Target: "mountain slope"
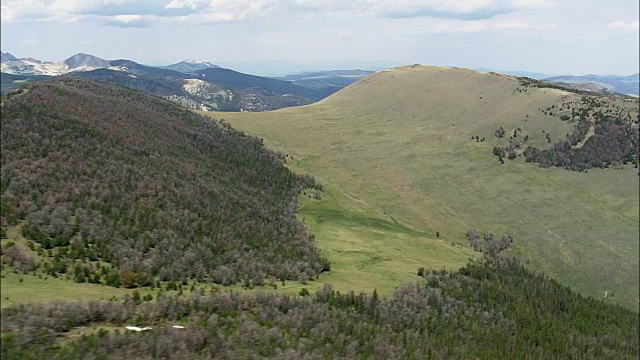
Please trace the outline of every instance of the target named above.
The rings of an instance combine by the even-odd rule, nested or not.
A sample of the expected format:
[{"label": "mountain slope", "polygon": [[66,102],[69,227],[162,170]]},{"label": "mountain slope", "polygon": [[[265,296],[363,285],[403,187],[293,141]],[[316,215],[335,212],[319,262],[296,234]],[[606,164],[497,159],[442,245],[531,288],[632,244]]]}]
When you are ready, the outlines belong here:
[{"label": "mountain slope", "polygon": [[313,179],[298,177],[282,166],[281,155],[266,150],[258,139],[244,135],[221,123],[213,123],[174,104],[125,88],[98,81],[67,78],[54,81],[30,84],[2,97],[2,217],[6,224],[21,226],[23,235],[38,249],[55,251],[59,256],[46,259],[44,269],[51,277],[70,272],[77,280],[132,287],[160,280],[186,281],[193,278],[231,285],[243,279],[257,284],[274,277],[285,279],[314,278],[325,266],[302,224],[295,218],[296,196],[301,188],[314,186]]},{"label": "mountain slope", "polygon": [[[311,106],[279,110],[272,113],[215,115],[248,132],[264,137],[268,145],[294,156],[302,169],[318,176],[327,184],[383,216],[421,231],[436,232],[449,241],[464,242],[464,233],[471,228],[488,229],[512,235],[518,241],[515,250],[530,260],[528,266],[545,272],[585,294],[600,297],[607,291],[616,295],[606,301],[619,302],[634,309],[638,309],[638,252],[639,222],[637,170],[629,166],[618,169],[598,169],[580,173],[554,168],[544,169],[524,162],[522,156],[502,164],[490,153],[496,145],[504,145],[518,128],[516,141],[525,137],[529,145],[543,149],[575,130],[576,123],[561,120],[557,108],[582,99],[583,95],[552,88],[525,86],[518,78],[463,69],[410,66],[375,73]],[[624,107],[632,120],[637,118],[638,102],[603,98],[605,102]],[[372,272],[368,280],[375,283],[389,261],[381,258],[379,274]],[[496,131],[502,127],[507,134],[505,138],[496,138]],[[319,247],[323,247],[324,237],[317,236]]]},{"label": "mountain slope", "polygon": [[0,74],[2,94],[7,92],[18,88],[26,83],[33,82],[42,81],[47,80],[52,78],[48,76],[38,75],[17,75],[5,73]]},{"label": "mountain slope", "polygon": [[552,77],[552,75],[542,73],[526,71],[515,70],[511,71],[504,71],[486,68],[478,68],[474,70],[485,72],[493,72],[508,75],[522,77],[528,77],[534,79],[541,80],[547,78]]},{"label": "mountain slope", "polygon": [[317,101],[324,98],[336,90],[326,89],[315,90],[295,85],[290,82],[240,73],[229,69],[217,68],[201,70],[194,72],[200,79],[220,85],[242,90],[256,89],[267,95],[293,95],[312,100]]},{"label": "mountain slope", "polygon": [[194,71],[201,70],[209,68],[219,68],[220,66],[207,62],[197,61],[188,59],[177,63],[165,66],[163,68],[184,73],[189,74]]},{"label": "mountain slope", "polygon": [[19,59],[15,59],[3,61],[0,65],[0,70],[4,73],[15,75],[40,76],[54,76],[64,74],[69,72],[67,65],[62,62],[44,62],[37,59],[29,58],[23,58]]},{"label": "mountain slope", "polygon": [[156,77],[183,78],[188,78],[189,76],[183,73],[176,71],[150,66],[140,64],[131,60],[123,59],[118,59],[109,61],[110,66],[112,69],[121,71],[136,75]]},{"label": "mountain slope", "polygon": [[[131,87],[172,101],[191,109],[202,110],[235,111],[266,111],[286,107],[305,105],[314,101],[306,97],[287,93],[282,94],[256,87],[237,89],[231,86],[218,84],[201,78],[171,70],[141,65],[129,60],[113,60],[110,69],[103,68],[90,70],[86,68],[80,68],[84,71],[76,71],[56,76],[38,75],[18,75],[2,73],[2,92],[5,93],[20,86],[26,82],[42,81],[59,77],[75,77],[95,79],[106,81],[119,85]],[[318,92],[301,87],[296,88],[302,92],[317,95]],[[31,73],[43,73],[38,70]],[[338,91],[337,87],[331,91]]]},{"label": "mountain slope", "polygon": [[2,62],[12,60],[17,60],[17,58],[13,55],[7,52],[0,52],[0,61]]},{"label": "mountain slope", "polygon": [[67,65],[69,70],[76,70],[79,68],[86,68],[90,69],[97,68],[108,68],[110,65],[109,61],[102,59],[92,55],[81,53],[79,53],[64,60],[64,64]]},{"label": "mountain slope", "polygon": [[25,82],[40,81],[52,76],[73,76],[97,79],[135,88],[173,101],[189,108],[199,110],[238,111],[266,111],[286,107],[306,105],[330,95],[342,87],[321,83],[318,88],[301,86],[289,82],[245,74],[222,68],[210,68],[198,70],[191,74],[173,70],[143,65],[127,59],[112,60],[105,63],[101,59],[85,54],[79,54],[67,60],[69,64],[61,63],[46,63],[24,59],[2,62],[3,77],[2,86],[3,93],[20,86]]}]

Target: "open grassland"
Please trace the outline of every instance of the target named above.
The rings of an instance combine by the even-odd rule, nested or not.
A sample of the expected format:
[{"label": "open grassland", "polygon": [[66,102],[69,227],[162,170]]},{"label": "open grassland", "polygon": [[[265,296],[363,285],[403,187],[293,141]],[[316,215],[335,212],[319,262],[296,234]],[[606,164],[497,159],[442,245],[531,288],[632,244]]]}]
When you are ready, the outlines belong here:
[{"label": "open grassland", "polygon": [[365,206],[349,198],[332,185],[328,185],[321,200],[302,198],[300,213],[312,234],[318,239],[318,245],[322,251],[332,262],[332,270],[330,274],[321,276],[319,283],[331,283],[340,291],[350,290],[371,292],[375,288],[382,295],[389,294],[396,286],[416,277],[416,270],[422,266],[435,269],[446,268],[450,270],[459,268],[473,256],[467,247],[457,246],[442,238],[436,238],[435,233],[420,232],[396,222],[390,217],[383,217]]},{"label": "open grassland", "polygon": [[[348,196],[329,183],[325,188],[319,200],[307,197],[312,191],[301,194],[299,215],[314,236],[324,256],[331,260],[331,271],[323,274],[316,280],[306,284],[288,281],[283,284],[278,281],[276,291],[297,294],[303,288],[314,291],[322,287],[325,283],[330,284],[337,290],[343,292],[349,291],[370,293],[375,289],[379,295],[388,297],[397,286],[412,280],[419,280],[416,270],[420,267],[438,269],[457,270],[475,256],[468,247],[452,243],[451,239],[437,238],[434,232],[421,232],[396,222],[392,217],[379,213],[374,209]],[[274,291],[269,286],[252,288],[250,291]],[[246,291],[239,284],[228,288],[235,291]],[[295,170],[297,165],[289,164]]]},{"label": "open grassland", "polygon": [[[521,252],[532,268],[549,274],[580,292],[600,298],[608,291],[607,300],[638,310],[639,197],[637,168],[590,170],[586,173],[541,168],[518,159],[501,164],[491,153],[492,147],[505,141],[494,137],[495,130],[501,125],[508,133],[519,127],[535,146],[545,145],[547,133],[555,143],[573,129],[573,125],[538,111],[563,101],[577,100],[580,96],[553,89],[524,87],[511,77],[467,70],[426,67],[404,67],[374,74],[314,105],[263,113],[208,113],[215,118],[222,118],[236,127],[264,138],[267,145],[295,157],[295,167],[313,174],[329,189],[324,200],[316,203],[303,202],[301,213],[320,246],[334,263],[335,283],[347,282],[348,287],[362,286],[386,275],[389,284],[396,280],[394,264],[430,252],[420,245],[421,233],[432,239],[437,230],[446,241],[430,258],[435,264],[442,254],[443,263],[454,263],[454,251],[445,248],[453,240],[463,242],[465,232],[471,227],[515,236],[515,251]],[[399,222],[391,236],[380,229],[376,222],[366,222],[369,217]],[[366,271],[359,269],[363,258],[369,258],[370,269]],[[487,140],[481,143],[470,139],[476,135]],[[341,205],[348,200],[361,208]]]},{"label": "open grassland", "polygon": [[[85,283],[76,283],[72,281],[59,278],[47,277],[49,278],[39,277],[32,274],[17,274],[10,271],[2,271],[3,277],[1,280],[1,291],[2,295],[1,306],[5,307],[19,303],[30,302],[73,301],[79,300],[83,301],[104,299],[102,300],[108,300],[114,297],[121,299],[125,293],[131,294],[133,290]],[[142,296],[151,290],[139,290]]]},{"label": "open grassland", "polygon": [[[331,185],[327,185],[320,199],[308,198],[313,190],[308,190],[299,197],[300,205],[299,216],[304,220],[310,231],[319,239],[318,244],[322,251],[332,262],[332,271],[324,274],[318,279],[305,284],[295,281],[278,282],[275,288],[265,286],[246,289],[239,285],[227,287],[201,283],[195,285],[195,291],[216,289],[220,291],[279,292],[297,294],[304,288],[313,292],[328,283],[341,292],[353,291],[370,293],[375,289],[380,296],[387,296],[399,285],[411,280],[419,280],[415,273],[419,267],[454,270],[464,265],[473,255],[468,247],[452,244],[450,240],[436,237],[434,233],[416,231],[399,223],[350,197]],[[1,281],[2,307],[27,302],[73,301],[120,299],[126,294],[132,295],[134,290],[87,283],[77,283],[64,277],[56,278],[45,275],[40,271],[33,273],[23,274],[9,267],[4,267]],[[19,227],[11,227],[8,232],[8,239],[2,240],[2,246],[13,242],[38,262],[46,259],[29,250],[26,239],[19,234]],[[159,290],[146,287],[137,289],[142,297],[149,294],[156,298]],[[190,285],[184,286],[184,294],[189,295]],[[168,292],[177,294],[177,290]],[[297,165],[289,164],[295,169]]]}]

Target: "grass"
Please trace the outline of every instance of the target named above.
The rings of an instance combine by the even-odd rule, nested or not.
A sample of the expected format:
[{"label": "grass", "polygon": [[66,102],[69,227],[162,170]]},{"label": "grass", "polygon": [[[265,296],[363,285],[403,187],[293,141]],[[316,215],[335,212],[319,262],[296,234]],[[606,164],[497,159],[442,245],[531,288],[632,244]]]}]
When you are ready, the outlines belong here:
[{"label": "grass", "polygon": [[[418,279],[416,274],[419,267],[456,269],[465,264],[473,254],[467,247],[452,245],[451,240],[443,238],[436,238],[435,233],[422,232],[398,223],[391,217],[378,212],[374,209],[348,196],[333,186],[327,185],[319,201],[301,194],[299,215],[304,221],[312,234],[321,239],[318,243],[323,253],[332,263],[332,270],[307,284],[292,281],[278,282],[276,290],[269,286],[257,287],[247,290],[240,285],[221,288],[225,291],[264,292],[275,291],[297,295],[303,287],[314,292],[326,283],[341,291],[371,292],[375,289],[382,296],[389,295],[399,284]],[[2,271],[1,291],[2,295],[2,307],[30,301],[47,302],[60,300],[75,301],[120,299],[127,293],[131,295],[134,290],[87,283],[76,283],[70,280],[14,272],[8,267]],[[16,225],[8,230],[8,239],[3,240],[3,246],[10,241],[39,261],[37,253],[28,249],[27,243]],[[153,294],[155,299],[157,291],[150,288],[139,288],[140,295]],[[212,284],[198,284],[198,288],[210,289]],[[190,286],[184,286],[184,293],[188,296]],[[289,167],[302,171],[293,162]]]},{"label": "grass", "polygon": [[[323,274],[317,279],[306,284],[295,282],[278,283],[276,291],[287,293],[296,294],[303,288],[313,291],[319,289],[325,284],[330,284],[337,290],[344,292],[350,291],[371,293],[374,289],[382,296],[390,295],[397,286],[412,280],[418,280],[417,271],[418,267],[455,270],[467,263],[474,255],[468,247],[452,244],[451,239],[438,238],[432,233],[418,231],[396,222],[392,217],[384,215],[348,196],[333,186],[326,185],[319,201],[302,194],[299,200],[300,206],[299,215],[315,238],[323,254],[331,260],[331,271]],[[274,291],[269,286],[255,288],[248,291]],[[228,287],[229,290],[246,291],[240,285]]]},{"label": "grass", "polygon": [[[72,281],[59,278],[39,278],[31,274],[18,274],[6,270],[1,272],[3,276],[0,287],[2,295],[1,304],[2,308],[19,303],[30,302],[48,302],[62,300],[67,301],[108,300],[113,298],[114,296],[119,299],[126,293],[131,294],[133,290],[85,283],[76,283]],[[149,289],[140,289],[141,296],[151,292]]]},{"label": "grass", "polygon": [[[299,216],[305,221],[311,233],[323,240],[318,242],[323,252],[332,262],[332,271],[322,274],[319,279],[311,281],[307,284],[291,281],[277,283],[277,290],[267,286],[247,290],[238,285],[221,288],[225,291],[267,292],[275,291],[297,295],[303,287],[313,292],[328,283],[340,291],[372,292],[375,288],[381,296],[388,295],[399,285],[407,281],[417,279],[416,272],[419,267],[456,269],[466,263],[473,255],[468,248],[452,245],[450,240],[435,237],[435,233],[420,232],[395,222],[391,217],[381,214],[361,203],[348,197],[329,184],[322,195],[319,201],[301,194]],[[4,268],[0,285],[2,295],[1,306],[5,307],[23,302],[76,301],[120,299],[127,293],[131,295],[134,290],[87,283],[77,283],[70,280],[41,275],[16,273],[9,268]],[[28,250],[27,241],[20,235],[19,227],[11,227],[8,232],[8,239],[3,240],[3,246],[11,240],[38,261],[37,252]],[[140,295],[152,294],[155,298],[158,291],[150,288],[139,288]],[[210,289],[212,284],[198,284],[198,288]],[[188,296],[190,286],[184,286],[184,293]]]},{"label": "grass", "polygon": [[389,216],[384,217],[374,211],[342,194],[337,188],[327,185],[321,201],[302,197],[300,214],[310,231],[318,240],[318,244],[324,255],[328,257],[332,263],[332,270],[330,274],[320,278],[321,283],[328,282],[341,291],[352,290],[371,292],[375,288],[382,295],[388,294],[397,286],[411,279],[417,279],[416,272],[419,267],[456,269],[465,264],[473,254],[467,247],[453,246],[450,239],[436,238],[434,233],[421,232],[396,222]]},{"label": "grass", "polygon": [[[605,299],[638,310],[639,195],[637,169],[631,168],[596,170],[580,173],[559,169],[543,169],[519,159],[501,165],[491,153],[492,147],[506,140],[494,138],[493,133],[501,125],[508,131],[520,127],[534,145],[546,145],[545,134],[550,133],[554,142],[572,130],[573,125],[537,111],[567,99],[577,99],[576,95],[551,89],[528,88],[526,92],[514,92],[520,85],[510,77],[457,69],[407,67],[375,74],[316,104],[264,113],[206,113],[263,138],[268,146],[292,155],[296,160],[292,167],[314,174],[328,189],[325,201],[312,204],[305,200],[300,212],[320,245],[334,263],[333,283],[357,289],[371,283],[387,289],[407,278],[402,276],[419,263],[450,266],[468,256],[446,248],[452,240],[463,242],[466,229],[476,228],[514,236],[516,249],[534,270],[543,271],[580,292],[600,298],[608,291],[616,296]],[[487,138],[485,142],[471,141],[474,135]],[[432,239],[437,230],[446,241]]]}]

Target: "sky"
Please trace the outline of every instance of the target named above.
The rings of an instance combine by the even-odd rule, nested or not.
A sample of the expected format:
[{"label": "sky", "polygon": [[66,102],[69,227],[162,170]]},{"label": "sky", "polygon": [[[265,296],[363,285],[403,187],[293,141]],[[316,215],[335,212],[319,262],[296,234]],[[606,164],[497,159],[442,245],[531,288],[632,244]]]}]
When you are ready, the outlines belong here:
[{"label": "sky", "polygon": [[639,0],[447,0],[1,0],[0,46],[17,57],[28,57],[57,62],[79,52],[88,53],[107,59],[123,58],[150,65],[166,65],[186,59],[196,59],[259,75],[279,75],[306,70],[366,68],[375,69],[414,64],[529,71],[553,75],[568,74],[630,74],[640,72]]}]

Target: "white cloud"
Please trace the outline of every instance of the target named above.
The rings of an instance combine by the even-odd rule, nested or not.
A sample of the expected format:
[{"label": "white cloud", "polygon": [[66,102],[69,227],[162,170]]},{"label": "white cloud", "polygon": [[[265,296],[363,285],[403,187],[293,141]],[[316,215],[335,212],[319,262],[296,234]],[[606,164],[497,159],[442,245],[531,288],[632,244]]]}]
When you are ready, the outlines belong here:
[{"label": "white cloud", "polygon": [[165,6],[165,9],[185,8],[189,8],[195,10],[199,8],[200,7],[206,6],[209,1],[193,0],[173,0]]},{"label": "white cloud", "polygon": [[521,10],[528,10],[538,8],[547,8],[555,5],[553,1],[547,0],[398,0],[394,1],[372,0],[374,7],[380,16],[395,18],[419,17],[424,16],[469,20],[488,19],[500,14],[509,13]]},{"label": "white cloud", "polygon": [[143,19],[143,16],[139,15],[118,15],[114,17],[116,21],[125,22],[139,21]]},{"label": "white cloud", "polygon": [[556,5],[552,0],[288,0],[284,3],[293,8],[316,12],[325,11],[348,11],[369,12],[381,17],[396,18],[408,18],[426,16],[445,18],[453,18],[473,20],[490,18],[498,14],[538,8],[548,8]]},{"label": "white cloud", "polygon": [[425,16],[469,20],[488,19],[496,15],[518,11],[550,7],[556,4],[551,0],[161,0],[2,0],[2,21],[11,22],[55,21],[60,22],[73,22],[87,20],[95,21],[98,16],[103,23],[135,23],[117,16],[147,16],[144,21],[186,23],[202,23],[232,21],[246,18],[257,15],[274,6],[278,6],[280,10],[294,9],[309,12],[319,12],[330,13],[338,11],[350,13],[365,14],[381,17],[399,19]]},{"label": "white cloud", "polygon": [[192,25],[207,24],[233,21],[245,19],[254,16],[258,15],[263,12],[276,3],[274,0],[211,0],[206,9],[184,16],[174,18],[175,22],[186,25]]},{"label": "white cloud", "polygon": [[157,23],[196,24],[221,22],[238,20],[259,14],[277,1],[273,0],[166,0],[162,1],[150,0],[2,0],[2,21],[7,23],[22,22],[44,22],[48,21],[65,22],[89,21],[118,26],[147,26]]},{"label": "white cloud", "polygon": [[80,13],[99,9],[101,5],[104,5],[104,2],[99,0],[55,0],[49,6],[52,12],[75,13]]},{"label": "white cloud", "polygon": [[488,32],[499,32],[503,33],[522,32],[532,32],[549,31],[557,29],[557,24],[553,23],[543,24],[531,24],[525,21],[517,20],[500,21],[491,19],[468,21],[456,19],[435,19],[414,30],[409,31],[406,35],[447,35],[466,34]]},{"label": "white cloud", "polygon": [[637,20],[633,22],[617,21],[610,23],[608,27],[612,29],[629,29],[636,30],[640,29],[640,21]]},{"label": "white cloud", "polygon": [[367,6],[367,0],[286,0],[282,2],[284,5],[292,8],[316,12],[317,11],[331,12],[357,9],[361,9]]}]

